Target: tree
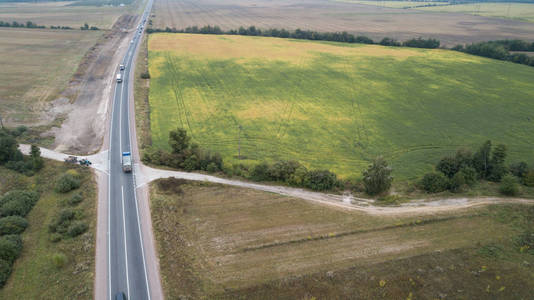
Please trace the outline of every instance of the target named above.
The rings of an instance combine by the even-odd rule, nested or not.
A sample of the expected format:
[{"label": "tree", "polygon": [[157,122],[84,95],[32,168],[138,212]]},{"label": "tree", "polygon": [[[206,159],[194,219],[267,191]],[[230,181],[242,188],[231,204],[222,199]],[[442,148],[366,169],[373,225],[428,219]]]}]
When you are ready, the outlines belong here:
[{"label": "tree", "polygon": [[16,152],[20,152],[18,149],[18,145],[14,137],[9,134],[3,130],[1,130],[0,133],[0,164],[3,164],[11,160],[13,160],[18,156]]},{"label": "tree", "polygon": [[449,178],[452,178],[459,170],[458,164],[455,158],[451,157],[446,157],[442,158],[438,164],[437,163],[436,169],[441,172]]},{"label": "tree", "polygon": [[376,195],[388,191],[394,178],[391,175],[392,170],[387,163],[382,157],[377,157],[373,162],[363,173],[363,181],[366,191],[370,195]]},{"label": "tree", "polygon": [[492,153],[489,170],[488,179],[495,182],[499,182],[502,178],[508,171],[504,164],[506,156],[506,146],[502,144],[498,144],[495,148]]},{"label": "tree", "polygon": [[187,131],[185,129],[181,128],[177,128],[176,130],[173,130],[169,132],[169,144],[172,148],[173,152],[178,154],[189,148],[191,138],[187,135]]},{"label": "tree", "polygon": [[474,155],[473,158],[473,166],[477,172],[480,178],[486,178],[489,172],[491,147],[491,141],[487,140]]},{"label": "tree", "polygon": [[31,145],[31,156],[33,168],[33,170],[37,171],[41,169],[43,166],[44,162],[41,156],[40,148],[34,145]]}]

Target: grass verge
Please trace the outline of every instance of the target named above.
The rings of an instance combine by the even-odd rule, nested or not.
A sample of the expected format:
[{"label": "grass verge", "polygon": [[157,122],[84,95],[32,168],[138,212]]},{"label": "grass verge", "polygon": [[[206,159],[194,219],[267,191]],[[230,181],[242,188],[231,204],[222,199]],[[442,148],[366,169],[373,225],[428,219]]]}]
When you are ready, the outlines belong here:
[{"label": "grass verge", "polygon": [[[0,194],[12,189],[34,189],[41,193],[40,199],[26,218],[30,225],[22,235],[23,241],[23,250],[21,255],[16,261],[13,267],[13,271],[6,284],[0,291],[0,299],[93,299],[96,212],[96,185],[90,170],[82,167],[46,160],[44,168],[32,177],[27,177],[18,173],[0,167]],[[83,218],[87,221],[89,228],[85,233],[74,238],[65,238],[58,242],[52,242],[48,227],[52,220],[66,204],[75,193],[82,193],[84,200],[77,205],[77,209],[83,211]],[[75,169],[81,178],[81,188],[66,194],[59,194],[54,191],[55,180],[68,169]]]}]

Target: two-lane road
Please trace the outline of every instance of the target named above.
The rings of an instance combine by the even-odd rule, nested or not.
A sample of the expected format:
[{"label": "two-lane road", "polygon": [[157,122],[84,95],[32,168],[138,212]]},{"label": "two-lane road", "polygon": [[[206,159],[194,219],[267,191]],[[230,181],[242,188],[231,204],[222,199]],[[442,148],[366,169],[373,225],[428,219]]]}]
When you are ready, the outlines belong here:
[{"label": "two-lane road", "polygon": [[115,295],[120,292],[124,293],[129,300],[144,299],[151,299],[148,277],[139,216],[139,206],[137,201],[135,185],[135,174],[122,172],[122,152],[132,152],[129,122],[129,88],[136,50],[140,43],[144,27],[152,6],[152,0],[149,0],[136,29],[135,34],[122,61],[125,68],[121,72],[117,65],[117,71],[122,73],[122,83],[116,83],[113,99],[110,131],[109,158],[107,244],[108,282],[109,298],[114,299]]}]

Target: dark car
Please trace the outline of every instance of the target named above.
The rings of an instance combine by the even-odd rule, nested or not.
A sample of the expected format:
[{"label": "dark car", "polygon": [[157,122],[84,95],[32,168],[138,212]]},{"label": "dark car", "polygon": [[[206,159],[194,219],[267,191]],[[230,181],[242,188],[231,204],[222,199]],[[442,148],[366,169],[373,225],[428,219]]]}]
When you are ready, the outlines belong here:
[{"label": "dark car", "polygon": [[118,292],[115,296],[115,298],[113,299],[118,300],[127,300],[126,295],[122,292]]}]

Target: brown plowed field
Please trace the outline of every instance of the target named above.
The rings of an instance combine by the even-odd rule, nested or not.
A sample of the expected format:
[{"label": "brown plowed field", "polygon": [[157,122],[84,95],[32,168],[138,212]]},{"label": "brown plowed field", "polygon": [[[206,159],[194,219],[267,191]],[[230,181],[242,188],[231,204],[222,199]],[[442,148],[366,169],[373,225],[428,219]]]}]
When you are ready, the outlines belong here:
[{"label": "brown plowed field", "polygon": [[420,36],[438,38],[444,44],[449,46],[460,43],[511,38],[534,40],[534,24],[515,21],[453,13],[438,13],[404,9],[386,8],[359,4],[332,2],[322,0],[288,1],[276,0],[272,1],[262,0],[251,1],[237,0],[222,1],[208,0],[156,0],[153,12],[153,28],[169,27],[179,29],[189,26],[217,25],[224,29],[236,29],[242,26],[247,27],[253,25],[262,28],[270,28],[303,29],[332,32],[347,31],[356,34],[362,34],[377,39],[387,36],[402,40]]}]

